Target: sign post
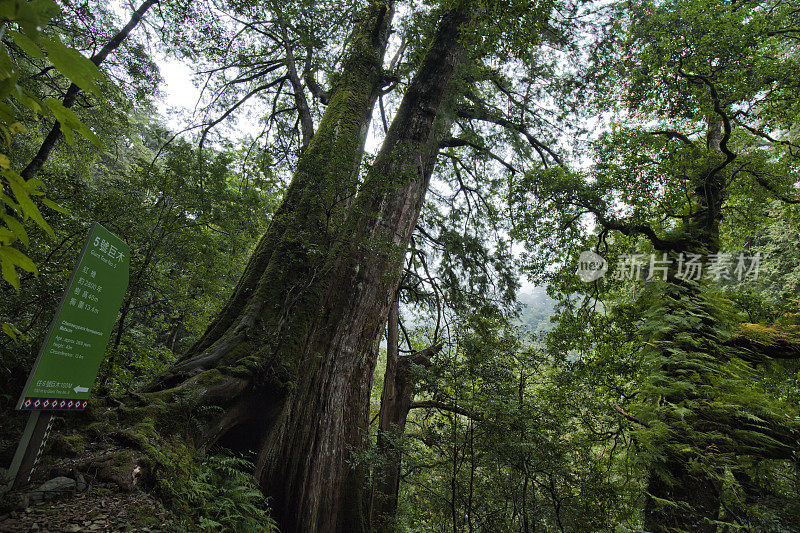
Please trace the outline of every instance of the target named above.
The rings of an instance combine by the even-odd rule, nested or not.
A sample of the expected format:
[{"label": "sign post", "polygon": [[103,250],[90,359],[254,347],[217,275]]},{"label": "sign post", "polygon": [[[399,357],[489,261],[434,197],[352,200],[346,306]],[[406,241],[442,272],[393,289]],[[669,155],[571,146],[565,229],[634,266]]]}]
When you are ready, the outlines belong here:
[{"label": "sign post", "polygon": [[92,387],[128,284],[129,274],[130,249],[122,240],[95,222],[90,231],[77,264],[17,405],[17,409],[31,411],[31,415],[9,471],[12,488],[17,488],[28,481],[49,433],[52,411],[80,411],[86,408]]},{"label": "sign post", "polygon": [[29,418],[9,470],[9,474],[11,478],[11,484],[6,488],[11,489],[19,488],[29,481],[34,467],[42,453],[52,425],[52,411],[33,410],[30,414]]}]

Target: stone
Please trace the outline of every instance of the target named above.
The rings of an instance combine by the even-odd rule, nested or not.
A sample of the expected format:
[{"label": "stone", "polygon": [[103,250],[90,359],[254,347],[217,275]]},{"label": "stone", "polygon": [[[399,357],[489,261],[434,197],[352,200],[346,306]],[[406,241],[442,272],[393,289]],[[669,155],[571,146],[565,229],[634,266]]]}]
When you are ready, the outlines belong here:
[{"label": "stone", "polygon": [[53,492],[58,491],[62,492],[69,491],[74,491],[76,484],[76,480],[65,476],[59,476],[47,481],[38,487],[37,491],[42,492]]},{"label": "stone", "polygon": [[29,502],[52,501],[57,499],[64,495],[74,493],[76,488],[76,480],[65,476],[60,476],[47,481],[41,485],[35,490],[27,494]]}]

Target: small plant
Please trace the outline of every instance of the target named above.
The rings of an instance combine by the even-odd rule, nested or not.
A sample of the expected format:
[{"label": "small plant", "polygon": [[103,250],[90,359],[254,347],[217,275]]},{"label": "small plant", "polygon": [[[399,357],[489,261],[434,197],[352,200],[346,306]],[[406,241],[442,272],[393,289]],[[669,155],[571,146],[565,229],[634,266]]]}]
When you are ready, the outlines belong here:
[{"label": "small plant", "polygon": [[208,455],[195,461],[190,455],[178,454],[161,464],[169,471],[158,475],[158,486],[163,501],[177,513],[183,521],[192,523],[192,528],[204,531],[258,531],[269,532],[278,531],[276,524],[269,514],[269,507],[254,478],[250,473],[255,466],[247,459],[227,454]]}]

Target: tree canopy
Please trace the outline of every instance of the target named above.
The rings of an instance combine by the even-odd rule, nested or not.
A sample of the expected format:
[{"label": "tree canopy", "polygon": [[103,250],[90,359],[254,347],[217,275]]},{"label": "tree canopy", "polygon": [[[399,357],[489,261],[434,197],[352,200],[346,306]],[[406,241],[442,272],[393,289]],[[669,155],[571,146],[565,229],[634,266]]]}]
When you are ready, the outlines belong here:
[{"label": "tree canopy", "polygon": [[[664,532],[795,531],[799,522],[800,361],[800,168],[798,56],[800,8],[794,0],[627,0],[258,1],[208,0],[125,3],[0,0],[0,324],[0,457],[9,464],[25,420],[13,410],[92,223],[99,222],[131,245],[130,280],[86,412],[61,414],[34,479],[40,482],[68,472],[124,494],[142,493],[164,505],[167,518],[143,517],[131,526],[192,531],[635,531]],[[166,67],[177,62],[190,67],[199,99],[164,115]],[[0,499],[0,514],[31,503],[13,490]]]}]

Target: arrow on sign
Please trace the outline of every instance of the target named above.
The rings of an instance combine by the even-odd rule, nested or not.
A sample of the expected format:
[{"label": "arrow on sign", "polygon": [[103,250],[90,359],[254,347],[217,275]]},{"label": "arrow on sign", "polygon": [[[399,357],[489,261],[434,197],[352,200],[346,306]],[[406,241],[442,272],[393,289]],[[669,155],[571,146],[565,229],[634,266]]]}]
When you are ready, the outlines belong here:
[{"label": "arrow on sign", "polygon": [[87,387],[75,386],[73,390],[77,393],[88,392],[89,389]]}]

